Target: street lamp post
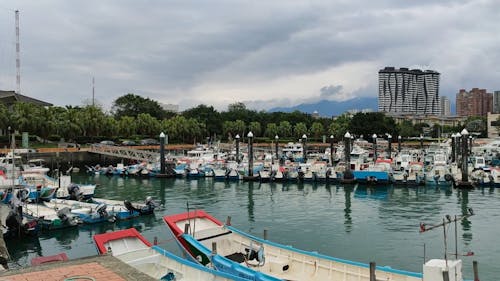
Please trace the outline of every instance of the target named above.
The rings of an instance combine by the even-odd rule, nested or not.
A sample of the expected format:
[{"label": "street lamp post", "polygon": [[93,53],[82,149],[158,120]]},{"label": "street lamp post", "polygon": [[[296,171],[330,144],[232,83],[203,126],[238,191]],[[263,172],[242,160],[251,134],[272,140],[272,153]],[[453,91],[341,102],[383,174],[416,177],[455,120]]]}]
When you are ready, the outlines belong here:
[{"label": "street lamp post", "polygon": [[349,132],[346,132],[344,136],[344,155],[347,168],[348,170],[350,167],[350,148],[351,136]]},{"label": "street lamp post", "polygon": [[236,143],[236,161],[239,165],[240,161],[240,159],[239,155],[240,155],[239,151],[239,147],[240,137],[238,133],[235,137]]},{"label": "street lamp post", "polygon": [[423,135],[420,135],[420,145],[422,152],[423,150]]},{"label": "street lamp post", "polygon": [[308,162],[307,161],[307,149],[306,144],[307,138],[306,134],[304,134],[302,135],[303,151],[303,155],[304,163]]},{"label": "street lamp post", "polygon": [[388,134],[388,158],[391,159],[392,159],[392,135]]},{"label": "street lamp post", "polygon": [[462,166],[461,164],[462,170],[462,182],[467,182],[468,180],[468,171],[467,167],[468,163],[467,164],[468,158],[468,147],[467,149],[468,143],[468,139],[469,135],[468,131],[464,128],[461,132],[462,140],[462,154],[463,152],[462,159]]},{"label": "street lamp post", "polygon": [[401,152],[401,139],[402,139],[401,135],[398,135],[398,152]]},{"label": "street lamp post", "polygon": [[374,134],[372,136],[373,141],[374,157],[374,163],[377,159],[377,136],[378,135]]},{"label": "street lamp post", "polygon": [[253,177],[253,134],[251,131],[247,134],[248,142],[248,158],[249,156],[248,163],[248,175],[249,177]]},{"label": "street lamp post", "polygon": [[334,156],[334,137],[332,134],[330,137],[330,165],[333,166]]},{"label": "street lamp post", "polygon": [[451,161],[453,163],[455,162],[455,158],[456,148],[455,149],[456,141],[456,135],[454,132],[451,136],[451,146],[452,150]]},{"label": "street lamp post", "polygon": [[160,140],[160,173],[161,175],[165,175],[165,138],[166,136],[162,131],[159,136]]},{"label": "street lamp post", "polygon": [[277,160],[279,161],[279,156],[278,152],[279,144],[279,137],[277,134],[275,137],[275,151],[276,155],[275,155]]}]

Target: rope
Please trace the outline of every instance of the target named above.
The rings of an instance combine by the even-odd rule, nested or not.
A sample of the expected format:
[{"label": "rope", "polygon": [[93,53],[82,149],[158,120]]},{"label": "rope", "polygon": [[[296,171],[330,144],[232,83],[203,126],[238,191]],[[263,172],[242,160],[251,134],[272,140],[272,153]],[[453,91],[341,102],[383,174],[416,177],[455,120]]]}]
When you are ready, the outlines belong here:
[{"label": "rope", "polygon": [[94,281],[96,280],[92,277],[88,276],[72,276],[74,277],[69,277],[63,280],[65,281],[82,280],[89,280]]}]

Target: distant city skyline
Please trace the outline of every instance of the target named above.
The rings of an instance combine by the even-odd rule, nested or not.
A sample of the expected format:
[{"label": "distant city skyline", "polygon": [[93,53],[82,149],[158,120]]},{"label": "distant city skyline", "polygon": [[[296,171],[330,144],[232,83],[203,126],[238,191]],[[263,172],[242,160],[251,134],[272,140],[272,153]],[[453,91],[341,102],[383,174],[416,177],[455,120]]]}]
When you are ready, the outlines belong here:
[{"label": "distant city skyline", "polygon": [[48,2],[17,0],[0,3],[0,90],[16,90],[16,68],[14,10],[20,10],[21,94],[59,105],[79,105],[92,97],[92,77],[95,77],[95,100],[107,108],[118,97],[133,93],[167,104],[176,104],[182,110],[201,104],[208,104],[224,111],[230,103],[243,102],[251,109],[269,109],[275,107],[286,107],[323,100],[342,101],[355,97],[378,97],[377,71],[387,65],[424,69],[435,69],[441,73],[440,94],[454,100],[457,89],[478,87],[498,90],[499,57],[495,55],[500,44],[497,15],[500,8],[500,2],[491,0],[471,1],[330,1],[318,0],[299,2],[282,1],[232,2],[216,0],[207,2],[110,0],[106,1],[68,1],[56,0]]}]

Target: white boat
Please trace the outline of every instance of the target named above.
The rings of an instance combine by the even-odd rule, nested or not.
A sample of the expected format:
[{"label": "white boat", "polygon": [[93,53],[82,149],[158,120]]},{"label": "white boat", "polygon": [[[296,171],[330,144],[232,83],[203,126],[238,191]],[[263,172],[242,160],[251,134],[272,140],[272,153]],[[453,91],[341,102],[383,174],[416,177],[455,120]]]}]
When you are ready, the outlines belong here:
[{"label": "white boat", "polygon": [[48,207],[42,204],[23,204],[23,215],[29,219],[36,219],[43,230],[52,230],[64,228],[75,227],[79,225],[81,221],[77,215],[71,214],[70,208],[62,208],[57,210],[53,208]]},{"label": "white boat", "polygon": [[157,246],[154,246],[142,236],[133,228],[95,235],[93,238],[99,254],[110,254],[124,263],[153,278],[159,280],[194,281],[204,280],[223,281],[235,280],[242,281],[246,281],[244,279],[211,269],[198,264],[176,256]]},{"label": "white boat", "polygon": [[[210,265],[229,273],[241,273],[241,276],[251,280],[271,280],[276,277],[280,280],[337,281],[349,281],[353,280],[364,281],[372,280],[370,274],[370,267],[366,264],[336,258],[313,252],[304,251],[256,237],[245,233],[229,225],[225,225],[202,210],[198,210],[185,213],[165,216],[164,220],[181,247],[195,259],[204,265]],[[456,272],[450,280],[461,281],[461,260],[456,260],[431,260],[423,266],[424,274],[378,266],[375,269],[376,280],[397,281],[428,281],[443,280],[442,271]],[[249,268],[253,271],[243,271]]]},{"label": "white boat", "polygon": [[19,179],[19,184],[34,187],[38,186],[56,188],[57,190],[55,196],[58,198],[69,199],[90,198],[94,195],[96,185],[92,184],[81,185],[75,184],[71,182],[71,176],[62,175],[57,179],[51,177],[44,173],[23,173]]}]

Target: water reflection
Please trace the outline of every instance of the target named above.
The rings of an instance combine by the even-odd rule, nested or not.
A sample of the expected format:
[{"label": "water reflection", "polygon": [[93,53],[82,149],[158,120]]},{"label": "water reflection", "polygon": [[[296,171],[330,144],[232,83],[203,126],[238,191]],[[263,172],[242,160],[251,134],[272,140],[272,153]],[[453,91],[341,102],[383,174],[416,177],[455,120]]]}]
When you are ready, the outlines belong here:
[{"label": "water reflection", "polygon": [[160,204],[161,206],[165,207],[166,200],[165,199],[166,183],[165,179],[159,179],[160,181],[160,188],[159,192]]},{"label": "water reflection", "polygon": [[471,222],[468,218],[469,212],[469,205],[468,207],[469,199],[469,191],[465,190],[464,190],[457,192],[457,194],[461,208],[461,212],[463,217],[461,221],[461,222],[463,233],[462,235],[464,242],[465,245],[469,245],[472,240]]},{"label": "water reflection", "polygon": [[44,232],[40,237],[40,238],[44,239],[55,238],[57,242],[58,241],[60,245],[65,246],[70,246],[72,242],[78,239],[79,235],[79,229],[76,227],[71,227],[73,228],[69,228],[57,230],[49,232]]},{"label": "water reflection", "polygon": [[40,243],[39,237],[30,237],[26,239],[17,239],[6,241],[6,246],[10,256],[9,267],[11,267],[10,263],[14,263],[20,266],[22,266],[29,263],[30,257],[35,256],[42,256],[42,249]]},{"label": "water reflection", "polygon": [[248,214],[248,218],[250,222],[255,222],[254,211],[254,201],[253,196],[254,182],[249,182],[248,185],[248,202],[247,206]]},{"label": "water reflection", "polygon": [[383,186],[363,185],[359,184],[358,186],[357,184],[356,190],[354,196],[356,198],[368,198],[373,199],[384,200],[388,199],[388,188],[387,186]]},{"label": "water reflection", "polygon": [[351,232],[352,228],[351,206],[351,194],[353,191],[354,187],[349,186],[345,186],[344,189],[345,204],[344,213],[344,218],[345,231],[347,232]]}]

